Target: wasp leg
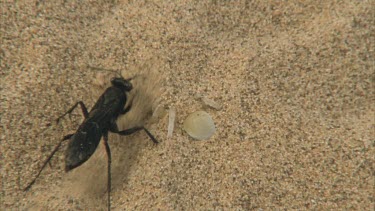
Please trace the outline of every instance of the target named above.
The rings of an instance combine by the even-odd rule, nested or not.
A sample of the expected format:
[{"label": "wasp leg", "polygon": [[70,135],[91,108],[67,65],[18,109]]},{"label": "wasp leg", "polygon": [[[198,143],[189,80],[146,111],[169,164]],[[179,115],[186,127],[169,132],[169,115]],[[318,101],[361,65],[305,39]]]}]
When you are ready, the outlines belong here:
[{"label": "wasp leg", "polygon": [[125,136],[130,135],[140,130],[144,130],[151,140],[156,144],[158,144],[159,143],[153,135],[144,127],[143,126],[135,127],[128,129],[120,131],[118,129],[117,124],[113,121],[112,121],[110,129],[111,132],[116,133],[120,135]]},{"label": "wasp leg", "polygon": [[108,184],[107,182],[108,199],[108,211],[110,210],[111,206],[111,200],[110,196],[111,188],[111,153],[110,148],[108,142],[108,132],[105,132],[103,135],[104,139],[104,143],[107,154],[108,160],[108,166],[107,178]]},{"label": "wasp leg", "polygon": [[47,159],[46,159],[38,173],[34,179],[29,184],[24,190],[25,191],[29,190],[31,186],[35,183],[36,179],[37,179],[44,168],[49,162],[53,156],[58,150],[62,143],[64,141],[71,138],[74,134],[69,134],[65,136],[64,137],[58,144],[54,149]]},{"label": "wasp leg", "polygon": [[123,110],[121,112],[122,115],[127,113],[128,111],[129,113],[129,109],[130,110],[132,105],[131,104],[129,105]]},{"label": "wasp leg", "polygon": [[81,109],[84,116],[86,118],[88,117],[88,113],[87,109],[85,105],[82,101],[77,102],[72,108],[71,108],[66,112],[64,114],[57,118],[56,122],[58,123],[60,120],[62,118],[68,114],[70,114],[79,104],[81,107]]}]

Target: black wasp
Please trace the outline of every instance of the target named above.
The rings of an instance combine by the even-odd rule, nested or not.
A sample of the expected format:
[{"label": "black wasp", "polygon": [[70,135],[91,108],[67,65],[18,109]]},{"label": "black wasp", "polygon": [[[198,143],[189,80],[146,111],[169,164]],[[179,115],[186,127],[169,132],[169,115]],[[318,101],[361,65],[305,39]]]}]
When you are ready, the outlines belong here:
[{"label": "black wasp", "polygon": [[55,153],[57,152],[63,141],[70,139],[65,154],[65,171],[67,172],[79,166],[89,159],[96,149],[102,137],[104,138],[104,143],[108,159],[108,182],[107,186],[108,190],[108,210],[110,210],[111,172],[111,154],[108,142],[108,132],[116,133],[125,136],[143,129],[155,144],[159,143],[155,138],[145,127],[141,126],[119,131],[116,121],[119,116],[127,113],[131,108],[131,104],[125,108],[127,100],[126,93],[131,91],[133,87],[131,83],[132,78],[126,79],[122,77],[116,77],[111,80],[111,86],[107,88],[97,101],[89,113],[83,101],[77,102],[74,106],[56,120],[58,122],[62,118],[73,111],[79,104],[85,118],[84,120],[75,133],[64,136],[43,164],[37,175],[23,191],[26,191],[33,185],[43,169],[49,162]]}]

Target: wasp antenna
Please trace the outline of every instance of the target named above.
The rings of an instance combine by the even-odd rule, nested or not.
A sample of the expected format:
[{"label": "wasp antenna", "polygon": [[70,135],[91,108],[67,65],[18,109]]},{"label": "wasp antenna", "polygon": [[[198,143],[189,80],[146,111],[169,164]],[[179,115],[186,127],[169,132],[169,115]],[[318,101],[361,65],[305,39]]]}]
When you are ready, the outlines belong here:
[{"label": "wasp antenna", "polygon": [[120,70],[107,69],[99,67],[95,67],[90,65],[87,65],[87,67],[98,71],[105,71],[114,73],[120,76],[121,77],[122,77],[121,72],[119,72]]},{"label": "wasp antenna", "polygon": [[132,77],[126,79],[124,80],[130,81],[140,76],[141,75],[137,74]]}]

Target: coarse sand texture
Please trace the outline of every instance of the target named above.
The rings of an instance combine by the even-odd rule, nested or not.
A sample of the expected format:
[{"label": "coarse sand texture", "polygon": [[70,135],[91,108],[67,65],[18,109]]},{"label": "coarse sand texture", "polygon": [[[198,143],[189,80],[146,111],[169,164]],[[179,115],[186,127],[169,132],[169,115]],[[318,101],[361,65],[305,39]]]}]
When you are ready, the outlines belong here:
[{"label": "coarse sand texture", "polygon": [[[98,98],[109,85],[111,77],[121,74],[125,78],[136,77],[132,81],[134,88],[127,98],[133,102],[131,111],[117,120],[120,129],[143,125],[161,142],[155,145],[143,131],[124,137],[110,133],[109,142],[112,154],[112,210],[373,210],[375,203],[374,183],[375,127],[375,75],[374,64],[375,34],[374,1],[278,1],[274,0],[204,1],[119,0],[111,1],[40,1],[25,1],[2,1],[0,32],[0,210],[107,210],[107,159],[105,146],[101,142],[92,157],[84,164],[68,173],[64,171],[64,154],[67,146],[65,142],[28,192],[22,191],[35,176],[44,161],[64,135],[74,133],[84,118],[79,108],[56,124],[55,120],[78,101],[83,101],[90,110]],[[183,127],[189,115],[198,111],[206,112],[212,119],[214,130],[202,140],[193,139]]]}]

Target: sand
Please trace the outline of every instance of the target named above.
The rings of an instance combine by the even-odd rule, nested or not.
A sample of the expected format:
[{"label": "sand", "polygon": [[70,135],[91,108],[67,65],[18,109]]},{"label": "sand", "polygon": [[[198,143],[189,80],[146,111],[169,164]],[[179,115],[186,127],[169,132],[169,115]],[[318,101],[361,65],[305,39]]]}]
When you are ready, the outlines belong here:
[{"label": "sand", "polygon": [[[104,68],[121,72],[124,77],[139,76],[134,82],[135,89],[129,94],[135,105],[130,113],[117,121],[121,128],[144,124],[161,143],[154,145],[143,131],[127,137],[109,136],[112,153],[112,210],[276,210],[280,209],[351,210],[372,210],[374,206],[374,148],[375,144],[374,3],[369,1],[179,1],[34,1],[1,2],[0,99],[1,177],[0,210],[106,210],[106,155],[102,143],[88,162],[68,173],[64,173],[64,145],[28,192],[21,191],[34,177],[45,159],[63,136],[75,131],[84,118],[78,108],[58,125],[53,121],[81,99],[90,109],[108,84],[112,73],[94,68]],[[211,115],[216,125],[216,132],[209,140],[195,141],[182,130],[183,121],[191,112],[203,110]],[[172,138],[167,138],[168,114],[153,119],[150,114],[159,105],[167,112],[169,108],[176,108],[176,123]],[[222,108],[218,110],[204,106],[199,96],[203,96],[220,104]]]}]

